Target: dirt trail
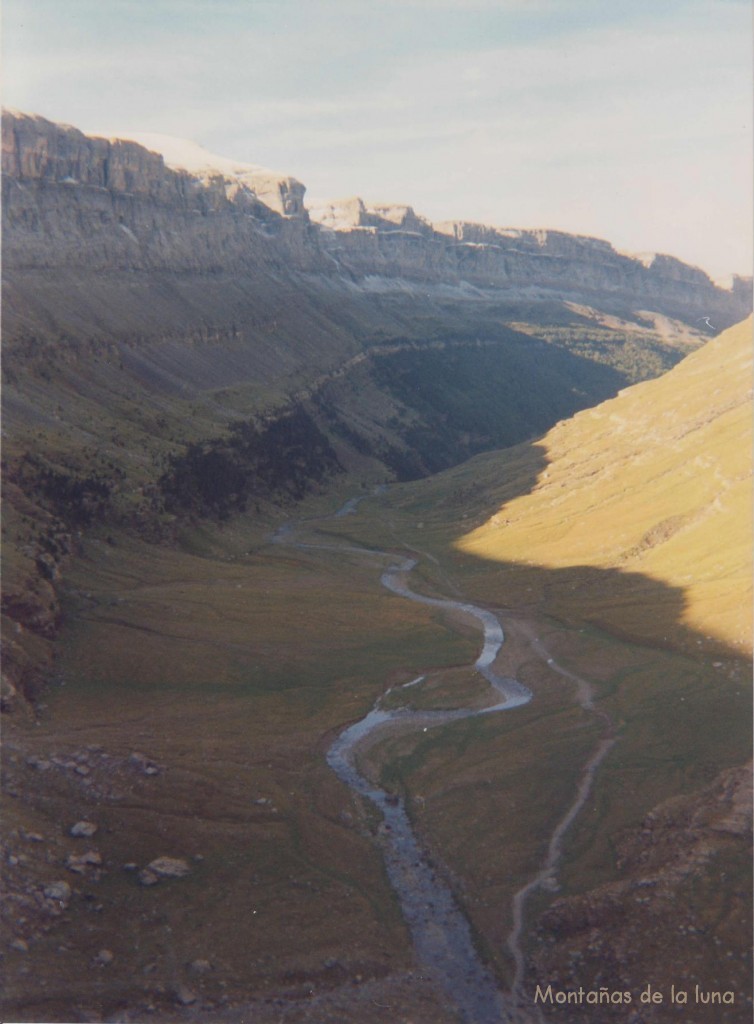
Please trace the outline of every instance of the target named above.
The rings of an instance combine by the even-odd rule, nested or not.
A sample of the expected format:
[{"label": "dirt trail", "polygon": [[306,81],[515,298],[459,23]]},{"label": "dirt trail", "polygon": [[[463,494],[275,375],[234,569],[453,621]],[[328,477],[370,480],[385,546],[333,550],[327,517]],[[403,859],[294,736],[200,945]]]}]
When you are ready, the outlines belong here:
[{"label": "dirt trail", "polygon": [[606,712],[594,708],[593,697],[593,688],[590,682],[561,666],[529,625],[520,621],[516,624],[520,632],[529,638],[531,648],[546,662],[550,669],[575,684],[577,701],[583,709],[595,715],[603,725],[603,735],[591,757],[584,767],[574,800],[557,825],[550,839],[545,863],[534,878],[513,895],[513,913],[514,925],[506,944],[514,960],[515,968],[512,995],[515,1002],[520,1005],[524,999],[523,986],[525,970],[525,964],[521,942],[524,929],[525,907],[527,899],[536,889],[543,888],[553,891],[557,890],[557,869],[562,853],[563,840],[567,831],[583,807],[590,794],[594,776],[599,766],[616,741],[614,723]]}]

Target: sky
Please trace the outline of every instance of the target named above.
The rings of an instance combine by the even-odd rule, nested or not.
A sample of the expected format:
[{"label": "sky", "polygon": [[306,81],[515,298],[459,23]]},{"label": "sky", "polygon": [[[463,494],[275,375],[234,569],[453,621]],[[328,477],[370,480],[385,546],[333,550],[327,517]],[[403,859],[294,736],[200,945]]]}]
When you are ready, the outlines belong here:
[{"label": "sky", "polygon": [[405,202],[431,221],[459,219],[512,227],[546,227],[606,238],[620,250],[669,252],[718,276],[752,272],[752,40],[750,0],[131,0],[2,0],[3,104],[97,133],[155,132],[190,138],[215,153],[292,174],[306,185],[309,202],[360,195],[368,202]]}]

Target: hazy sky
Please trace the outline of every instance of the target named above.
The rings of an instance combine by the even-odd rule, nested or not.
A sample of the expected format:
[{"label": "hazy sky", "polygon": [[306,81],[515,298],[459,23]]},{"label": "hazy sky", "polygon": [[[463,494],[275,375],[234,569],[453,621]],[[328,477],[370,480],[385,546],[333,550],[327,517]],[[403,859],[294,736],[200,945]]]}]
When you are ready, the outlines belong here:
[{"label": "hazy sky", "polygon": [[607,238],[620,249],[669,252],[717,274],[751,271],[751,0],[3,0],[4,103],[93,132],[152,131],[192,138],[214,152],[291,173],[307,184],[309,197],[332,198],[358,194],[368,200],[407,202],[430,219],[466,219],[507,226],[557,228]]}]

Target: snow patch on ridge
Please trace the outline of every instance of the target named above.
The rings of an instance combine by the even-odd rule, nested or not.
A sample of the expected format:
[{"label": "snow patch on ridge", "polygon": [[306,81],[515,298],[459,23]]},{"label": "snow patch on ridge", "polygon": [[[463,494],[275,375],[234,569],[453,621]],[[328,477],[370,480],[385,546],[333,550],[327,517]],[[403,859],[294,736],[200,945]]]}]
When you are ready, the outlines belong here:
[{"label": "snow patch on ridge", "polygon": [[131,141],[163,156],[166,166],[176,170],[182,170],[202,175],[214,171],[230,177],[241,177],[247,174],[269,176],[279,178],[287,177],[261,165],[243,162],[214,154],[194,141],[166,134],[146,132],[137,132],[127,133],[117,132],[115,133],[98,133],[112,141],[116,140]]},{"label": "snow patch on ridge", "polygon": [[305,186],[295,178],[259,165],[236,160],[214,154],[196,142],[171,135],[147,132],[109,133],[105,136],[110,142],[119,141],[132,142],[160,155],[169,169],[190,174],[202,184],[209,184],[219,177],[224,181],[227,198],[236,201],[253,197],[283,217],[302,218],[306,216],[303,204]]}]

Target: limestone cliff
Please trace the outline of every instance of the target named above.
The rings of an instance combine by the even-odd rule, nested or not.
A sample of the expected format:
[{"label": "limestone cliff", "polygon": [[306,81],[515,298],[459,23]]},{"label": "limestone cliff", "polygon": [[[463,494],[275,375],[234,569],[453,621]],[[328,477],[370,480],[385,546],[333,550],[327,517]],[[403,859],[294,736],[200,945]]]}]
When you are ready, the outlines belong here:
[{"label": "limestone cliff", "polygon": [[[276,191],[270,181],[256,182],[260,194],[248,183],[243,187],[228,188],[222,174],[197,176],[167,168],[162,156],[130,141],[89,138],[74,128],[54,124],[39,117],[5,113],[3,117],[2,152],[3,180],[4,254],[7,269],[79,269],[93,271],[130,270],[214,273],[230,267],[240,271],[262,263],[289,263],[293,258],[302,268],[307,266],[305,239],[308,229],[300,204],[287,199],[293,188],[284,181]],[[272,207],[287,208],[299,216],[282,215]]]},{"label": "limestone cliff", "polygon": [[[58,269],[101,273],[115,271],[245,275],[252,271],[314,275],[325,287],[352,294],[354,282],[372,288],[373,278],[381,278],[380,290],[402,292],[408,281],[422,287],[462,286],[485,290],[487,298],[511,303],[554,300],[606,305],[622,313],[649,310],[693,324],[709,315],[718,329],[740,320],[750,310],[750,290],[739,282],[730,289],[718,288],[704,272],[669,256],[635,257],[617,252],[608,242],[559,232],[503,229],[461,222],[432,225],[405,205],[367,206],[358,198],[325,205],[306,214],[303,185],[292,178],[226,160],[202,161],[187,170],[168,165],[162,155],[132,141],[88,137],[75,128],[54,124],[40,117],[8,112],[3,115],[3,176],[4,260],[12,291],[18,272]],[[6,331],[11,338],[18,328],[13,303],[6,311]],[[141,136],[163,146],[157,137]]]},{"label": "limestone cliff", "polygon": [[717,287],[704,271],[667,255],[635,256],[617,252],[608,241],[554,231],[509,229],[464,222],[427,223],[406,206],[366,207],[359,198],[323,205],[310,214],[325,230],[322,244],[348,270],[361,275],[382,274],[466,282],[482,288],[493,288],[510,295],[550,294],[569,299],[598,296],[630,307],[656,310],[692,322],[696,314],[717,316],[721,326],[745,317],[751,304],[750,281],[735,278],[730,290]]},{"label": "limestone cliff", "polygon": [[279,173],[264,167],[217,156],[195,143],[175,137],[153,133],[130,133],[126,135],[116,135],[112,141],[117,142],[125,138],[161,155],[167,167],[191,176],[195,184],[217,188],[219,182],[227,198],[238,205],[254,206],[257,199],[281,216],[307,219],[307,214],[304,205],[305,186],[291,176]]}]

